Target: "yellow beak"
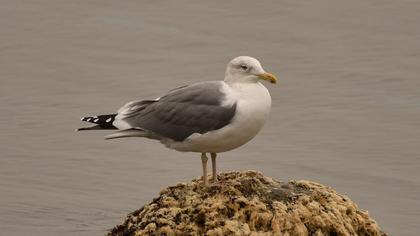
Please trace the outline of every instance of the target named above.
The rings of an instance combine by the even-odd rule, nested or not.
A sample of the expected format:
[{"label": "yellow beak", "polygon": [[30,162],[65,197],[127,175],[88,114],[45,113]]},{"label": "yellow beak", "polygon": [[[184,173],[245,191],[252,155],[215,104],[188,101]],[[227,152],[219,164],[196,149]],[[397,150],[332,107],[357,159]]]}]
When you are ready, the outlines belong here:
[{"label": "yellow beak", "polygon": [[270,73],[265,72],[265,73],[258,75],[259,78],[263,80],[269,81],[271,83],[276,84],[278,81],[277,77],[274,75]]}]

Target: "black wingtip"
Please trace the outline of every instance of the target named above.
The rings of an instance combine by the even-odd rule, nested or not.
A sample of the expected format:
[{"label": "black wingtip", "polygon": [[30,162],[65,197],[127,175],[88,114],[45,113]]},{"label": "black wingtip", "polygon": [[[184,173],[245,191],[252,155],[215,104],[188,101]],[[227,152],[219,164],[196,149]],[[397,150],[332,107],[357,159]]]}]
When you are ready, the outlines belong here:
[{"label": "black wingtip", "polygon": [[107,114],[109,115],[104,115],[90,116],[82,117],[81,120],[82,121],[88,122],[101,125],[102,126],[112,126],[113,121],[114,121],[117,114]]},{"label": "black wingtip", "polygon": [[76,131],[92,130],[98,130],[102,129],[99,125],[95,125],[95,126],[88,127],[84,127],[76,129]]}]

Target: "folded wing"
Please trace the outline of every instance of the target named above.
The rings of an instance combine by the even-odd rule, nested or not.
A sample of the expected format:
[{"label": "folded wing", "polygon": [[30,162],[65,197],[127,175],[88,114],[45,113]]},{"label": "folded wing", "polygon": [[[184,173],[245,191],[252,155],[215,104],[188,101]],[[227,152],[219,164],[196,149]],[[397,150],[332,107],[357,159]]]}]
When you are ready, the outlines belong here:
[{"label": "folded wing", "polygon": [[182,87],[172,90],[167,94],[156,100],[150,100],[136,101],[128,103],[119,110],[115,120],[114,125],[121,129],[140,129],[150,133],[149,137],[162,138],[169,138],[178,141],[182,141],[195,132],[202,134],[210,131],[219,129],[229,124],[234,116],[236,108],[236,104],[226,106],[222,105],[225,95],[222,91],[223,82],[204,82],[196,84]]}]

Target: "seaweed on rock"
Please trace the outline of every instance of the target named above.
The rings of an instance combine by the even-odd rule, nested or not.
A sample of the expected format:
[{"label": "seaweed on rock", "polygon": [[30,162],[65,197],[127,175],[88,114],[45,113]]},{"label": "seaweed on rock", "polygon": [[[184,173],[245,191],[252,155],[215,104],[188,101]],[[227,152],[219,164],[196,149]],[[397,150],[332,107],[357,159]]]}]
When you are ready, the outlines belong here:
[{"label": "seaweed on rock", "polygon": [[277,181],[254,171],[221,173],[219,176],[220,184],[204,187],[200,179],[196,179],[187,184],[182,183],[163,189],[158,197],[140,209],[128,215],[123,223],[115,227],[108,235],[124,236],[157,235],[206,235],[210,236],[223,235],[253,235],[324,236],[358,235],[363,236],[385,236],[375,221],[369,217],[368,213],[359,209],[355,203],[345,196],[337,194],[333,189],[320,184],[308,181],[291,181],[287,183]]}]

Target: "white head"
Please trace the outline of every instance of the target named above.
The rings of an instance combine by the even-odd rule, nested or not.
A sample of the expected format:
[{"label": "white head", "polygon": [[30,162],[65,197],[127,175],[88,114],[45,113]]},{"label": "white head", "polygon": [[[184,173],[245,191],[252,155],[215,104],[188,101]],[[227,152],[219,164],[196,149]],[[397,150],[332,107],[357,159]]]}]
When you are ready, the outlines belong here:
[{"label": "white head", "polygon": [[257,59],[247,56],[239,56],[230,61],[227,66],[225,74],[225,81],[229,83],[245,82],[252,83],[256,83],[260,80],[264,80],[268,81],[272,83],[277,83],[277,78],[273,75],[269,73],[265,72],[260,63]]}]

